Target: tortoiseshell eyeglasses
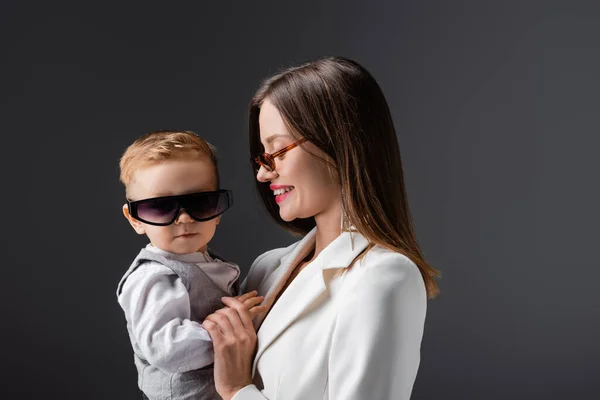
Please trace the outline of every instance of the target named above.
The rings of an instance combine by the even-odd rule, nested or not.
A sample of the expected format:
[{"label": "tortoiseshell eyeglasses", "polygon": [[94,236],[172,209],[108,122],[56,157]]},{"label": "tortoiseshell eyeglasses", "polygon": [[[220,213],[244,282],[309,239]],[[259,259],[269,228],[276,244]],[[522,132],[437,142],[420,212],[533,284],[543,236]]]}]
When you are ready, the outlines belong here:
[{"label": "tortoiseshell eyeglasses", "polygon": [[267,153],[266,152],[251,159],[257,173],[261,166],[268,171],[274,171],[276,167],[275,159],[283,155],[307,140],[306,138],[302,138],[291,144],[271,154]]}]

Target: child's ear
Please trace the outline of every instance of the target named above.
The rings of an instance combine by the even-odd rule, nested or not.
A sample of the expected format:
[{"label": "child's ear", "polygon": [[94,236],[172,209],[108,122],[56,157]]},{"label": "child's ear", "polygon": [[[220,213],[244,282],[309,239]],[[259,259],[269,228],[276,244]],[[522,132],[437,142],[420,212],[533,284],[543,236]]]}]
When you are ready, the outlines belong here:
[{"label": "child's ear", "polygon": [[135,219],[130,215],[129,210],[127,204],[124,204],[122,208],[123,213],[125,217],[129,222],[135,231],[140,235],[145,234],[145,228],[143,223]]},{"label": "child's ear", "polygon": [[216,224],[218,225],[219,224],[221,219],[221,215],[217,217],[216,220]]}]

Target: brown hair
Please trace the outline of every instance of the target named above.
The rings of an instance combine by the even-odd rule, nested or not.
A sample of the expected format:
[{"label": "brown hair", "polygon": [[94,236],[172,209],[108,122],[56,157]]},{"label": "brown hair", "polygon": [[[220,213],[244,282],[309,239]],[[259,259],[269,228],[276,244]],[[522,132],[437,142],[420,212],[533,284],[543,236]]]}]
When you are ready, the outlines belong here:
[{"label": "brown hair", "polygon": [[219,188],[219,175],[217,166],[216,149],[212,145],[192,131],[160,130],[143,135],[127,148],[120,160],[120,181],[125,185],[126,189],[133,179],[134,174],[137,169],[159,162],[169,160],[191,158],[204,159],[207,157],[213,163],[216,177],[217,189]]},{"label": "brown hair", "polygon": [[[251,156],[264,152],[260,139],[259,116],[261,104],[267,99],[277,108],[291,133],[298,138],[304,137],[330,157],[335,166],[342,194],[342,205],[352,225],[374,245],[379,245],[405,255],[417,265],[423,277],[428,296],[433,299],[440,291],[434,279],[441,274],[425,261],[416,239],[405,189],[400,152],[393,122],[384,94],[375,80],[366,69],[354,61],[339,57],[330,57],[285,70],[265,80],[251,100],[249,114],[249,135]],[[278,223],[291,232],[305,234],[315,226],[314,218],[298,219],[288,222],[282,220],[269,185],[257,181],[257,189],[268,212]]]}]

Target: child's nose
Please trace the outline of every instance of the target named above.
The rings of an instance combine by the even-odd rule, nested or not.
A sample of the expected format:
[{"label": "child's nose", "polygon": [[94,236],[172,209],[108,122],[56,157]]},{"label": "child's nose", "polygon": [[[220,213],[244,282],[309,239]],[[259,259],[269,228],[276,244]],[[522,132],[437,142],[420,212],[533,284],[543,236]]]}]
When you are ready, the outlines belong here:
[{"label": "child's nose", "polygon": [[194,221],[189,214],[188,214],[186,210],[182,208],[175,222],[175,224],[186,223],[190,223],[194,222]]}]

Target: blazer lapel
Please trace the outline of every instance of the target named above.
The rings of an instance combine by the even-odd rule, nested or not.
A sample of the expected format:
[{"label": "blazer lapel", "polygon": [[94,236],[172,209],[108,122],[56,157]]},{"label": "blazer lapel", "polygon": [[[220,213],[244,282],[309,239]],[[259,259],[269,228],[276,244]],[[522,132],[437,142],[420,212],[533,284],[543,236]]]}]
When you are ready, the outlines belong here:
[{"label": "blazer lapel", "polygon": [[312,305],[326,297],[327,285],[324,278],[324,270],[346,268],[368,245],[368,241],[361,234],[353,233],[352,242],[348,233],[344,232],[324,249],[315,260],[302,270],[281,295],[275,304],[272,303],[289,277],[292,270],[305,255],[308,249],[314,242],[314,228],[299,244],[289,256],[284,257],[280,268],[284,267],[286,272],[278,275],[279,280],[270,289],[263,304],[267,304],[271,308],[266,319],[265,314],[258,317],[254,321],[257,328],[258,347],[253,366],[253,376],[258,361],[263,353],[277,337],[308,309]]},{"label": "blazer lapel", "polygon": [[326,287],[323,277],[323,271],[313,262],[300,272],[282,294],[277,301],[271,308],[268,314],[268,318],[265,318],[257,333],[258,343],[258,348],[253,367],[253,374],[256,367],[257,362],[264,351],[277,337],[326,291]]},{"label": "blazer lapel", "polygon": [[[261,283],[260,288],[269,288],[264,295],[265,299],[262,304],[268,306],[269,310],[257,316],[253,320],[253,324],[256,330],[258,331],[266,315],[270,313],[270,309],[283,286],[286,283],[294,268],[302,258],[304,258],[309,248],[314,243],[315,229],[313,229],[304,237],[292,251],[280,259],[280,265]],[[259,289],[259,295],[265,292]]]}]

